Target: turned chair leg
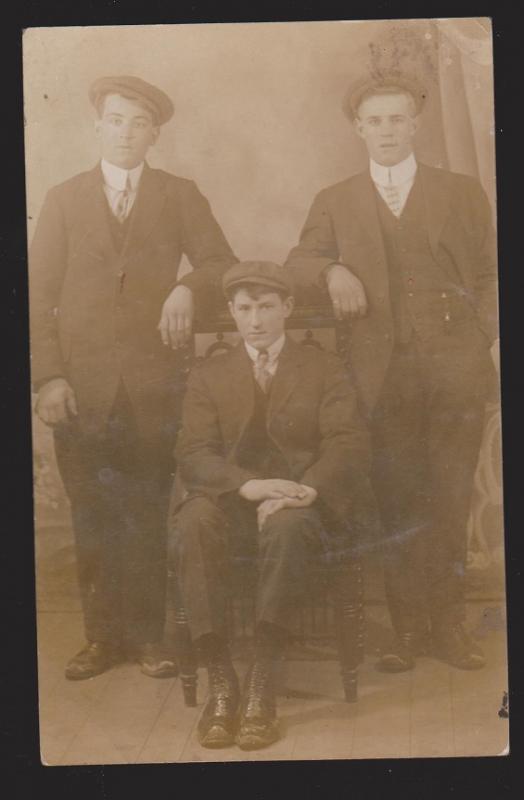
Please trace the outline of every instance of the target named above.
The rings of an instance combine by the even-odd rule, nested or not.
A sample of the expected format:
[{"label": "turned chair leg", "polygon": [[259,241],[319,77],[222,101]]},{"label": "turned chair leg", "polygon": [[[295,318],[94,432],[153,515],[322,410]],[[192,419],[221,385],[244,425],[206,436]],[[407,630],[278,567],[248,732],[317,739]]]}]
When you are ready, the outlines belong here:
[{"label": "turned chair leg", "polygon": [[193,707],[197,705],[197,660],[192,641],[185,610],[180,604],[175,611],[175,628],[174,632],[176,649],[185,704],[186,706]]},{"label": "turned chair leg", "polygon": [[346,702],[356,702],[358,698],[358,666],[362,662],[364,653],[364,617],[362,568],[359,560],[353,559],[342,564],[335,570],[334,591],[334,599],[340,669]]}]

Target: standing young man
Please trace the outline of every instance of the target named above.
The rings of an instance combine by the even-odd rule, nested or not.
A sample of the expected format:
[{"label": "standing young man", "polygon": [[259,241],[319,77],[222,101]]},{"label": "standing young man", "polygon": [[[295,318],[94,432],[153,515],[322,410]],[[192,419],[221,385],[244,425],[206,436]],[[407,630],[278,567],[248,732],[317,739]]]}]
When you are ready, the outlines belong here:
[{"label": "standing young man", "polygon": [[[180,354],[171,351],[186,342],[191,332],[195,294],[212,286],[236,259],[204,198],[193,182],[149,167],[144,158],[173,112],[172,102],[163,91],[135,76],[99,78],[88,93],[97,113],[95,132],[100,142],[101,160],[92,170],[76,175],[47,194],[30,250],[32,377],[38,396],[36,410],[42,420],[53,427],[57,461],[71,507],[87,646],[67,664],[66,678],[83,679],[101,673],[122,658],[136,659],[146,675],[161,677],[175,674],[175,664],[161,652],[165,609],[167,503],[173,469],[172,457],[181,374]],[[178,281],[177,274],[182,254],[187,254],[194,271]]]},{"label": "standing young man", "polygon": [[[236,741],[243,750],[263,747],[278,739],[274,682],[275,664],[288,637],[288,615],[308,590],[308,570],[322,547],[333,548],[335,532],[343,540],[342,547],[350,547],[356,534],[356,508],[362,508],[369,464],[368,436],[356,407],[356,398],[345,367],[338,356],[297,344],[285,336],[285,322],[293,310],[292,290],[286,271],[272,262],[246,262],[235,265],[224,275],[223,286],[242,341],[230,352],[211,358],[194,369],[189,380],[177,450],[180,475],[187,494],[173,521],[173,537],[181,592],[193,638],[208,667],[210,695],[199,724],[199,742],[206,747],[225,747]],[[228,652],[225,627],[226,564],[234,556],[241,567],[250,561],[257,566],[255,653],[241,697],[237,677]]]},{"label": "standing young man", "polygon": [[299,242],[286,261],[297,284],[307,287],[327,286],[337,318],[350,317],[351,338],[348,361],[370,426],[374,456],[373,477],[384,528],[385,575],[388,604],[396,638],[381,660],[381,668],[392,672],[413,668],[417,654],[427,649],[429,626],[437,655],[460,668],[471,669],[483,666],[483,654],[463,629],[466,531],[473,479],[481,440],[491,345],[497,337],[496,251],[489,204],[479,183],[472,178],[423,165],[414,157],[413,141],[426,93],[414,78],[394,73],[361,82],[348,93],[346,110],[369,153],[369,169],[320,192],[310,210]]}]

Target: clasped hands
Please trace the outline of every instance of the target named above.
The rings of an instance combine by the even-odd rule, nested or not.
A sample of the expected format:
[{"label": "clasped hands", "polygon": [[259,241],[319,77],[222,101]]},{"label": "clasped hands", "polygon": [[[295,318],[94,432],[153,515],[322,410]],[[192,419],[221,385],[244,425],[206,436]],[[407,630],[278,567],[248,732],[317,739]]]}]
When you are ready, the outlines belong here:
[{"label": "clasped hands", "polygon": [[313,488],[293,481],[281,479],[254,479],[248,481],[239,488],[239,495],[248,501],[257,503],[257,524],[260,531],[268,517],[284,508],[294,508],[307,507],[313,504],[317,497],[317,491]]}]

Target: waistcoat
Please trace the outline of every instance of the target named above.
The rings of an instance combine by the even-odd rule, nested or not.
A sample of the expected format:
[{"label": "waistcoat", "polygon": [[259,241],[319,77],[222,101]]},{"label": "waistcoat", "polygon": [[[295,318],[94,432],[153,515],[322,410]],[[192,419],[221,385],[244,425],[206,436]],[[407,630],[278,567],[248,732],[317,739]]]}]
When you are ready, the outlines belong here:
[{"label": "waistcoat", "polygon": [[390,299],[394,323],[395,341],[402,343],[408,342],[414,332],[422,339],[442,330],[447,320],[450,299],[460,291],[458,273],[450,257],[440,245],[437,261],[431,249],[428,236],[423,193],[420,181],[416,178],[401,215],[398,219],[376,191],[377,210],[382,231],[389,273]]}]

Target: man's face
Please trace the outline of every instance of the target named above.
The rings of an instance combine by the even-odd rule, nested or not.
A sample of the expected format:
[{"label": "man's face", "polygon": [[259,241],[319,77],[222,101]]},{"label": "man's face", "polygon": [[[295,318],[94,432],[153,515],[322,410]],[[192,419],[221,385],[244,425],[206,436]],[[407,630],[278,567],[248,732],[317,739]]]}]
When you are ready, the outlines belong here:
[{"label": "man's face", "polygon": [[101,142],[101,155],[108,162],[124,169],[132,169],[137,166],[143,161],[150,146],[156,141],[159,131],[158,126],[154,125],[152,115],[138,103],[113,93],[105,98],[101,118],[95,123],[95,131]]},{"label": "man's face", "polygon": [[256,296],[252,297],[245,289],[240,289],[229,303],[229,309],[234,319],[240,334],[247,343],[259,350],[268,348],[272,344],[284,333],[285,321],[291,314],[294,304],[293,298],[289,297],[283,300],[279,294],[270,290],[266,292],[256,292]]},{"label": "man's face", "polygon": [[355,121],[357,132],[365,142],[370,156],[374,161],[384,166],[392,166],[400,162],[409,156],[413,149],[413,137],[417,127],[417,119],[410,115],[413,113],[412,102],[408,96],[401,94],[386,94],[371,96],[363,101],[358,110],[358,116]]}]

